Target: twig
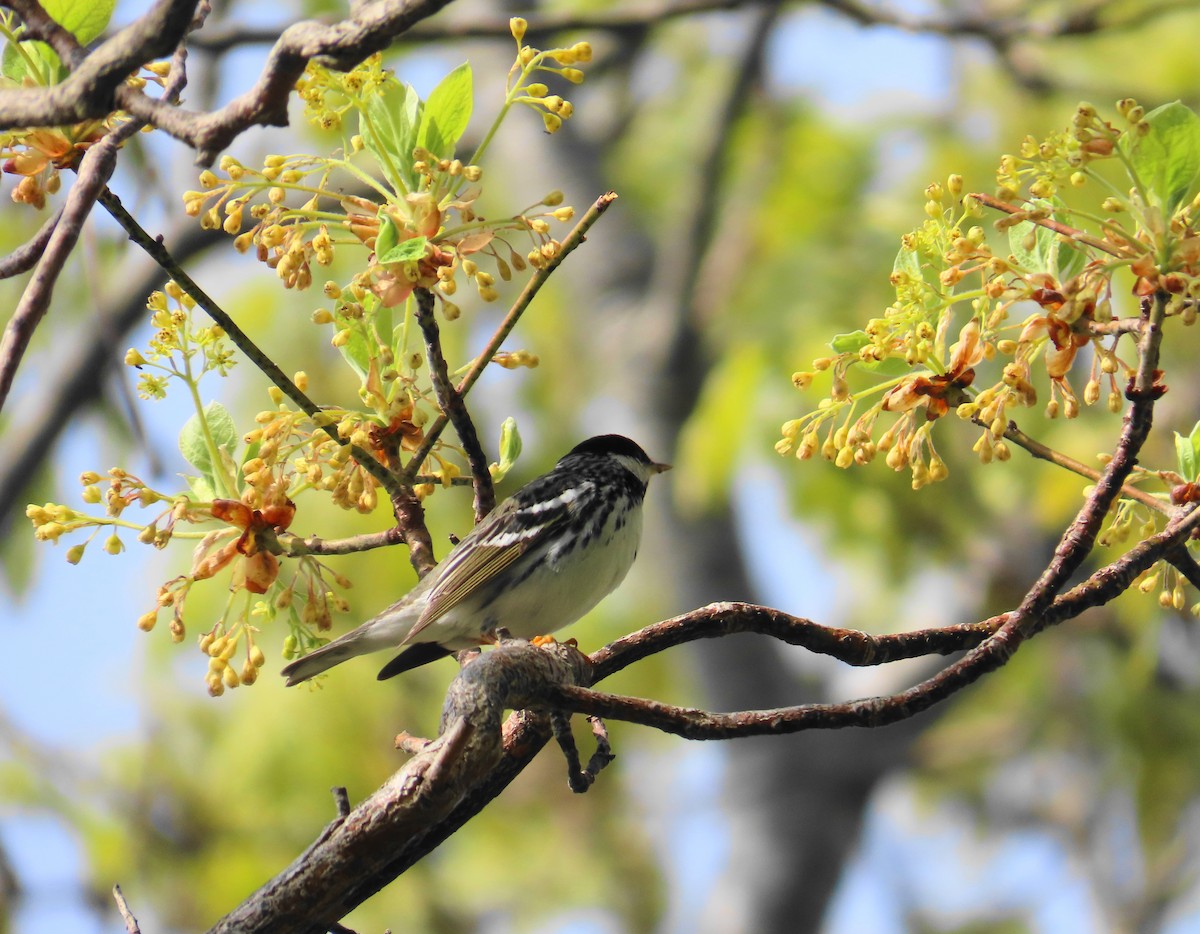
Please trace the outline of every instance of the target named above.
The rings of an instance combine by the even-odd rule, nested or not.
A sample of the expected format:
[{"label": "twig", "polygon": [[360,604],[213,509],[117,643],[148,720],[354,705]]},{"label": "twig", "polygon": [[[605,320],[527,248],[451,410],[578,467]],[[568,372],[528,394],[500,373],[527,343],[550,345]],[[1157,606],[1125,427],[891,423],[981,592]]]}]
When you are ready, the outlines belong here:
[{"label": "twig", "polygon": [[[572,251],[585,241],[587,232],[591,227],[617,198],[616,192],[608,191],[594,202],[563,241],[557,255],[543,267],[535,272],[485,347],[476,358],[470,369],[457,386],[459,397],[465,397],[522,316],[535,296],[553,272]],[[442,413],[427,426],[424,442],[409,461],[404,475],[409,478],[416,474],[450,420]]]},{"label": "twig", "polygon": [[23,273],[33,268],[41,258],[53,232],[63,213],[61,206],[47,219],[29,241],[17,248],[0,262],[0,279],[9,278]]},{"label": "twig", "polygon": [[[1110,243],[1078,229],[1057,221],[1050,217],[1025,217],[1029,222],[1060,234],[1076,242],[1084,243],[1118,258],[1129,259],[1129,254]],[[974,199],[985,206],[1011,215],[1026,214],[1029,209],[1022,206],[1008,203],[986,193],[975,192],[966,195],[965,198]]]},{"label": "twig", "polygon": [[[1097,481],[1101,478],[1101,472],[1051,448],[1029,436],[1010,420],[1003,437],[1025,450],[1034,458],[1045,460],[1090,480]],[[1142,489],[1127,483],[1122,486],[1120,495],[1138,502],[1158,512],[1168,515],[1174,514],[1174,508],[1167,502]],[[986,426],[976,415],[971,421],[986,428]]]},{"label": "twig", "polygon": [[[1110,17],[1110,21],[1102,23],[1096,13],[1102,4],[1069,13],[1056,20],[1019,17],[1001,19],[983,14],[975,16],[916,17],[875,5],[869,6],[847,0],[820,0],[821,4],[864,26],[886,25],[912,32],[924,32],[950,37],[973,37],[1010,42],[1022,38],[1043,40],[1063,36],[1077,36],[1124,25],[1133,20],[1132,15]],[[608,32],[618,36],[645,31],[673,18],[738,9],[752,5],[758,0],[682,0],[675,2],[593,13],[585,11],[540,11],[529,23],[525,38],[535,40],[566,31]],[[511,40],[507,19],[482,16],[445,22],[422,23],[410,29],[404,38],[419,41],[454,40],[488,38]],[[246,25],[230,25],[198,38],[194,47],[216,55],[243,45],[273,43],[280,30]],[[1147,9],[1136,10],[1137,23],[1181,9],[1192,9],[1191,0],[1172,0]]]},{"label": "twig", "polygon": [[440,11],[450,0],[378,0],[356,6],[351,17],[329,25],[312,19],[290,25],[279,35],[254,86],[216,111],[202,113],[165,105],[129,88],[118,89],[117,102],[121,108],[196,148],[198,165],[208,166],[240,134],[254,125],[287,126],[288,120],[287,106],[295,84],[311,60],[318,57],[337,70],[348,70],[370,55],[383,50],[416,23]]},{"label": "twig", "polygon": [[112,133],[90,148],[81,161],[77,179],[68,196],[59,221],[53,228],[35,271],[0,339],[0,411],[3,410],[17,370],[35,331],[48,309],[57,279],[78,238],[85,220],[115,168],[118,140]]},{"label": "twig", "polygon": [[436,398],[444,416],[449,418],[463,447],[471,473],[474,496],[474,520],[477,525],[495,506],[495,493],[486,455],[482,449],[474,423],[466,407],[462,396],[452,383],[441,344],[439,330],[434,313],[434,294],[428,289],[418,287],[415,291],[416,317],[424,338],[431,381]]},{"label": "twig", "polygon": [[276,533],[270,530],[263,530],[260,534],[264,547],[278,554],[284,554],[294,557],[309,555],[340,555],[357,553],[398,544],[404,541],[403,531],[396,526],[379,532],[362,534],[342,539],[321,539],[314,535],[305,538],[289,533]]},{"label": "twig", "polygon": [[119,912],[126,928],[127,934],[140,934],[140,928],[136,919],[130,909],[119,885],[114,884],[112,893]]},{"label": "twig", "polygon": [[729,634],[747,632],[763,634],[818,654],[827,655],[851,665],[865,667],[887,664],[902,659],[935,655],[949,655],[978,645],[998,629],[1007,617],[999,616],[982,622],[882,635],[825,625],[766,607],[743,603],[726,602],[713,604],[651,625],[606,645],[590,656],[594,667],[594,684],[638,661],[669,648],[700,639],[724,637]]}]

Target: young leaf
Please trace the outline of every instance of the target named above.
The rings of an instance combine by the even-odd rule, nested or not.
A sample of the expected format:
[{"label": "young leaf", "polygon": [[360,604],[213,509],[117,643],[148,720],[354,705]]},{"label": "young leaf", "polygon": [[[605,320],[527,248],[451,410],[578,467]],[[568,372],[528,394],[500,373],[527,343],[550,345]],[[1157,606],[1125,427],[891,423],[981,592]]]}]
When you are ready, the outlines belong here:
[{"label": "young leaf", "polygon": [[398,231],[392,218],[385,212],[381,212],[380,228],[376,238],[375,249],[377,259],[394,249],[398,241]]},{"label": "young leaf", "polygon": [[203,424],[198,415],[193,415],[184,425],[179,437],[179,449],[187,461],[199,471],[210,487],[216,489],[221,485],[216,482],[216,469],[224,469],[224,465],[214,465],[204,430],[205,423],[219,453],[232,454],[238,442],[238,433],[232,418],[226,408],[214,400],[205,407]]},{"label": "young leaf", "polygon": [[416,190],[417,180],[412,168],[413,152],[421,119],[422,107],[416,92],[407,84],[396,82],[387,86],[382,92],[368,97],[360,114],[359,129],[365,148],[375,159],[397,193],[401,194]]},{"label": "young leaf", "polygon": [[425,103],[417,136],[417,145],[425,148],[439,158],[449,158],[454,154],[455,147],[468,125],[473,105],[473,84],[470,64],[465,62],[447,75],[434,89]]},{"label": "young leaf", "polygon": [[[37,85],[48,86],[60,83],[66,76],[67,72],[56,52],[48,44],[34,40],[28,40],[23,42],[6,44],[0,62],[0,73],[18,83],[22,84],[27,74]],[[34,61],[32,68],[26,56]]]},{"label": "young leaf", "polygon": [[506,473],[513,466],[520,455],[523,447],[522,441],[515,418],[510,416],[502,423],[501,430],[499,448],[500,457],[499,466],[502,473]]},{"label": "young leaf", "polygon": [[865,330],[860,329],[855,331],[836,335],[830,342],[831,349],[837,354],[857,352],[872,341]]},{"label": "young leaf", "polygon": [[[358,328],[353,328],[350,333],[348,340],[337,348],[343,357],[352,367],[361,380],[367,380],[370,369],[370,355],[366,339]],[[344,320],[340,323],[344,326],[348,323]]]},{"label": "young leaf", "polygon": [[1143,183],[1149,187],[1149,193],[1170,215],[1179,204],[1194,197],[1200,177],[1200,117],[1178,100],[1157,108],[1144,117],[1151,130],[1143,137],[1131,132],[1121,138],[1121,148]]},{"label": "young leaf", "polygon": [[386,264],[400,262],[419,260],[424,256],[428,242],[427,237],[419,236],[402,241],[385,251],[380,250],[377,243],[376,253],[378,262]]},{"label": "young leaf", "polygon": [[210,502],[218,497],[209,479],[205,477],[197,477],[185,475],[182,477],[186,481],[194,499],[199,502]]},{"label": "young leaf", "polygon": [[1195,482],[1200,466],[1200,422],[1196,423],[1189,436],[1183,436],[1178,433],[1174,433],[1174,439],[1177,458],[1177,472],[1188,482]]}]

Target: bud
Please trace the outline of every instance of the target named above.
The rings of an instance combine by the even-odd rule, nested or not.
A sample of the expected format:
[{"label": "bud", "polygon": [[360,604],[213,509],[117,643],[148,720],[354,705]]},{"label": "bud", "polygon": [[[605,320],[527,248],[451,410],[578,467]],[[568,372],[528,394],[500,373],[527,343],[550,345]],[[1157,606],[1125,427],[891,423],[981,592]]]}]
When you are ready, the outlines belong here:
[{"label": "bud", "polygon": [[527,30],[528,26],[527,20],[521,17],[512,17],[509,21],[510,33],[517,42],[521,42]]}]

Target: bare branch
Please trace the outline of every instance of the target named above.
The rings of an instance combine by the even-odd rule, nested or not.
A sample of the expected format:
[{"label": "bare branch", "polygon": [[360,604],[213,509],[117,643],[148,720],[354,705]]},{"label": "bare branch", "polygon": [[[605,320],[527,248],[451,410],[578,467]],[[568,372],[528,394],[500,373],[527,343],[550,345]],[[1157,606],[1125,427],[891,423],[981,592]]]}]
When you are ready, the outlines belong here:
[{"label": "bare branch", "polygon": [[357,7],[352,17],[331,25],[312,20],[287,26],[274,45],[255,86],[214,112],[202,113],[173,108],[136,93],[117,95],[122,108],[197,149],[197,165],[211,165],[219,153],[244,131],[254,125],[287,126],[287,104],[294,86],[310,60],[318,58],[335,68],[348,69],[374,53],[383,50],[414,24],[441,10],[450,0],[378,0]]},{"label": "bare branch", "polygon": [[[1101,477],[1101,472],[1051,448],[1028,435],[1010,420],[1003,437],[1025,450],[1035,458],[1047,461],[1093,481],[1098,481]],[[1121,495],[1138,502],[1158,512],[1170,515],[1174,511],[1171,504],[1127,482],[1121,489]],[[981,419],[976,415],[971,421],[986,428]]]},{"label": "bare branch", "polygon": [[36,265],[44,253],[51,236],[63,213],[61,206],[42,225],[31,239],[0,261],[0,279],[10,278],[28,271]]},{"label": "bare branch", "polygon": [[3,410],[17,370],[35,330],[47,311],[57,279],[80,234],[85,220],[115,168],[119,139],[112,133],[88,150],[80,164],[78,177],[69,194],[59,222],[53,227],[37,267],[0,339],[0,410]]},{"label": "bare branch", "polygon": [[474,520],[477,525],[495,506],[495,494],[487,458],[480,444],[477,431],[461,395],[452,383],[441,344],[439,330],[434,314],[434,295],[429,289],[417,288],[414,292],[416,308],[416,319],[424,337],[430,376],[438,405],[453,426],[463,447],[471,473],[474,492]]},{"label": "bare branch", "polygon": [[119,885],[114,885],[112,893],[118,909],[126,928],[127,934],[140,934],[140,928],[136,919],[130,909]]}]

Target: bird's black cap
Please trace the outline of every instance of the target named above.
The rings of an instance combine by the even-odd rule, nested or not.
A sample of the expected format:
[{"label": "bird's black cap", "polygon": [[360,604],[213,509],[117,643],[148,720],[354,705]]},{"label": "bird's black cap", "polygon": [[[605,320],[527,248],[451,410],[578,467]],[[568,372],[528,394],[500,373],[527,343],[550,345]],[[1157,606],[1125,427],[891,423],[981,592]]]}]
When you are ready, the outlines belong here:
[{"label": "bird's black cap", "polygon": [[639,445],[627,437],[613,434],[592,437],[580,443],[570,451],[568,456],[576,454],[620,455],[632,458],[648,464],[652,463],[651,459]]}]

